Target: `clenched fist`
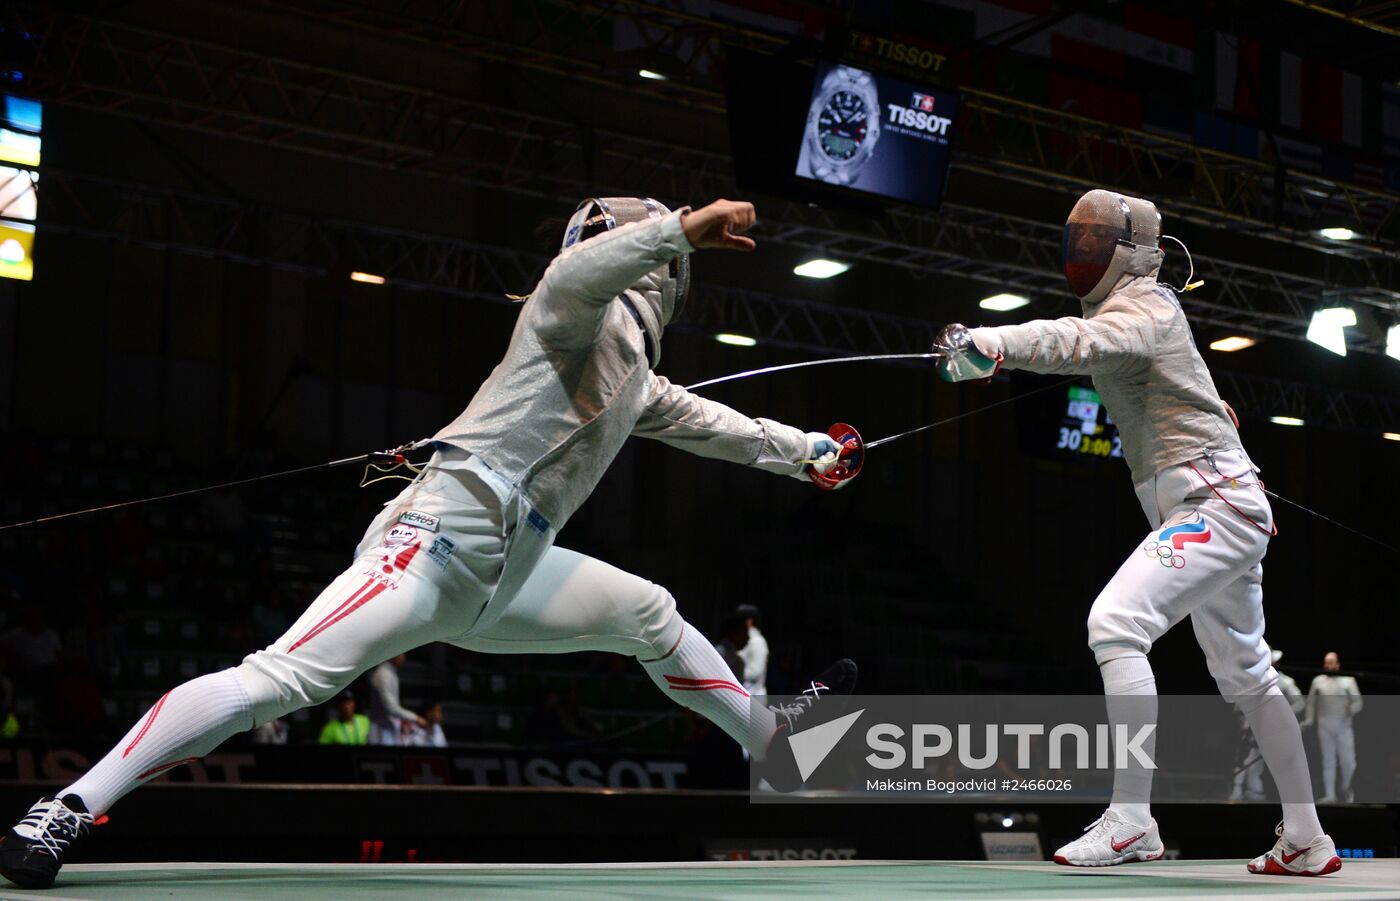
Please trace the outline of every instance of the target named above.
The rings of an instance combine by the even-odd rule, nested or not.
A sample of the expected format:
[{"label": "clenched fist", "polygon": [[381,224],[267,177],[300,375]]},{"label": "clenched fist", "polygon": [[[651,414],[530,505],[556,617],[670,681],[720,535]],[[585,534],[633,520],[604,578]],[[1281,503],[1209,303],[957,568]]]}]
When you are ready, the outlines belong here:
[{"label": "clenched fist", "polygon": [[686,237],[694,248],[720,248],[744,251],[755,250],[755,241],[741,234],[753,226],[756,220],[754,206],[748,202],[719,199],[706,206],[683,215],[681,224]]}]

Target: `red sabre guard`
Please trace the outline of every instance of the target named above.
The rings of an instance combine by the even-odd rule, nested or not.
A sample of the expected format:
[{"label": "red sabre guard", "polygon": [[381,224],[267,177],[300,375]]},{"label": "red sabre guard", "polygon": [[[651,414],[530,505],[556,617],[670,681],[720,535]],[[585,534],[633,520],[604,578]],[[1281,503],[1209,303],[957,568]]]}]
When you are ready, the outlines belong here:
[{"label": "red sabre guard", "polygon": [[859,433],[852,425],[837,422],[828,429],[827,435],[841,447],[838,462],[824,473],[818,473],[815,469],[809,470],[808,475],[810,480],[821,489],[830,491],[840,489],[859,474],[863,466],[865,449],[865,445]]}]

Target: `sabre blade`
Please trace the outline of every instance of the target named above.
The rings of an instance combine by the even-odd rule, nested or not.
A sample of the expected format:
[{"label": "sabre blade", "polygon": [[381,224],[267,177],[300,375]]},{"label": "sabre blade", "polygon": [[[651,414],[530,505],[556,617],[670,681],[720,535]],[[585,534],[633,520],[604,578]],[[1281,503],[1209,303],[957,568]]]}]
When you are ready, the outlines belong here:
[{"label": "sabre blade", "polygon": [[842,363],[907,359],[937,359],[943,356],[942,352],[935,351],[926,353],[865,355],[814,360],[765,367],[732,374],[711,379],[685,386],[685,390],[691,391],[721,383],[788,370]]}]

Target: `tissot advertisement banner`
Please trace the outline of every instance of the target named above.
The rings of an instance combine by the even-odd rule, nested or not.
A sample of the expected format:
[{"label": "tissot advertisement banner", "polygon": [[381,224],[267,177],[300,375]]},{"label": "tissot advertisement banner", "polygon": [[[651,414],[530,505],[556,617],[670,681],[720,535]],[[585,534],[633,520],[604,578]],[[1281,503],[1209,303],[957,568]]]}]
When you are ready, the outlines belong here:
[{"label": "tissot advertisement banner", "polygon": [[869,71],[833,62],[822,62],[817,69],[795,175],[800,177],[934,208],[941,203],[959,99],[956,92],[917,85]]},{"label": "tissot advertisement banner", "polygon": [[[1232,704],[1218,696],[964,695],[754,698],[756,718],[769,711],[782,727],[765,761],[753,763],[753,801],[796,800],[941,803],[1025,802],[1107,803],[1259,801],[1389,804],[1400,802],[1400,696],[1370,696],[1348,713],[1306,708],[1301,699],[1278,694],[1245,697]],[[1259,749],[1297,742],[1300,728],[1310,772],[1293,777],[1270,773]],[[1250,722],[1269,732],[1255,735]]]}]

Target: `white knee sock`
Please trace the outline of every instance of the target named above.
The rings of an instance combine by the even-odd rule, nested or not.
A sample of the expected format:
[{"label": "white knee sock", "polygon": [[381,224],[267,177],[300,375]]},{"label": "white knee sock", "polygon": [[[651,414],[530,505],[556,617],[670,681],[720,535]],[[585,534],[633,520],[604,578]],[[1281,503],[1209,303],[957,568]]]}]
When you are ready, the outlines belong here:
[{"label": "white knee sock", "polygon": [[1311,778],[1298,722],[1287,699],[1275,689],[1273,693],[1240,704],[1279,792],[1282,804],[1285,837],[1298,844],[1306,844],[1324,833],[1313,802]]},{"label": "white knee sock", "polygon": [[662,659],[641,662],[647,673],[668,697],[704,716],[722,729],[756,758],[762,759],[776,726],[774,716],[767,708],[751,702],[749,694],[711,643],[689,623],[683,623],[681,636],[674,650]]},{"label": "white knee sock", "polygon": [[107,755],[75,783],[58,793],[59,798],[75,792],[94,816],[101,816],[121,797],[145,781],[176,766],[202,757],[234,734],[253,728],[251,704],[242,682],[233,669],[195,678],[179,686],[160,699]]},{"label": "white knee sock", "polygon": [[[1101,660],[1100,665],[1105,688],[1107,715],[1114,737],[1118,734],[1120,724],[1125,726],[1130,740],[1142,727],[1157,722],[1157,707],[1155,678],[1146,655],[1138,651],[1115,650],[1113,658]],[[1112,802],[1108,808],[1130,823],[1145,827],[1151,822],[1150,800],[1152,781],[1152,771],[1136,765],[1135,757],[1129,755],[1127,768],[1115,769]],[[1140,746],[1150,759],[1155,752],[1155,732]]]}]

